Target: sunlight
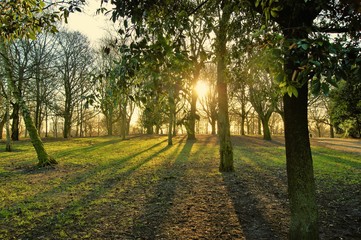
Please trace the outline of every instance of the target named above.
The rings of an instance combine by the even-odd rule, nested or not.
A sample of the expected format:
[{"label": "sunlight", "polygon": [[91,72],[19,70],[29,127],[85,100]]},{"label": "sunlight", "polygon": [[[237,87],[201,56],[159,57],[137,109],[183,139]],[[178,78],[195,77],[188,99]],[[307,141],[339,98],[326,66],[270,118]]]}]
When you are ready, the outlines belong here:
[{"label": "sunlight", "polygon": [[203,98],[207,95],[209,90],[209,86],[208,83],[202,80],[199,80],[197,83],[196,87],[195,88],[199,98]]}]

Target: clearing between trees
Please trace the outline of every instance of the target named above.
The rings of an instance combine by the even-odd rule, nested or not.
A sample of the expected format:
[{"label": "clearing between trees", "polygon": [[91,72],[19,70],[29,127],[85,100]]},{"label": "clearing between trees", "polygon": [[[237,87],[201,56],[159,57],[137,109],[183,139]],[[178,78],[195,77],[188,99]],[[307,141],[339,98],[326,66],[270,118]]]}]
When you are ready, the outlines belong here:
[{"label": "clearing between trees", "polygon": [[[235,160],[235,173],[222,173],[218,171],[219,158],[217,136],[202,135],[194,141],[186,141],[186,137],[180,135],[174,139],[173,146],[167,146],[167,138],[163,136],[135,136],[123,141],[116,137],[81,138],[59,141],[49,141],[45,143],[49,153],[59,161],[59,165],[51,168],[39,169],[35,167],[36,157],[28,141],[15,142],[13,153],[0,152],[0,239],[287,239],[289,220],[284,145],[283,138],[277,137],[272,141],[264,141],[257,137],[233,137]],[[361,178],[361,162],[360,141],[320,139],[312,139],[312,145],[320,219],[320,235],[322,239],[361,239],[361,194],[360,190]]]}]

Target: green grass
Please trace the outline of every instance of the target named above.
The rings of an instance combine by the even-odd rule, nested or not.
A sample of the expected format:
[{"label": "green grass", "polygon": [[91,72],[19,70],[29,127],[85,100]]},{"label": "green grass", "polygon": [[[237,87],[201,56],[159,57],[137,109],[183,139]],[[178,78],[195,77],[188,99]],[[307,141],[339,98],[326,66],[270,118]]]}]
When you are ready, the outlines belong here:
[{"label": "green grass", "polygon": [[[223,177],[217,172],[218,158],[218,148],[213,137],[203,137],[201,141],[187,142],[184,137],[177,137],[171,147],[167,146],[166,137],[136,137],[122,142],[118,137],[103,137],[99,138],[83,138],[44,143],[48,152],[58,160],[59,164],[53,168],[38,169],[36,157],[30,142],[23,141],[14,143],[14,152],[8,153],[0,150],[0,239],[22,238],[67,239],[91,239],[107,229],[121,226],[125,229],[142,229],[142,223],[134,220],[136,214],[153,214],[144,209],[147,204],[162,204],[168,207],[163,208],[164,213],[170,211],[179,185],[185,177],[190,175],[202,178]],[[280,187],[281,191],[285,191],[285,154],[283,145],[270,143],[264,145],[250,144],[246,141],[235,142],[235,156],[236,176],[238,173],[241,181],[248,181],[255,184],[263,178]],[[336,184],[340,186],[359,186],[361,182],[361,163],[359,155],[350,154],[319,147],[313,147],[314,164],[317,183],[327,189]],[[204,177],[199,169],[209,165],[215,166]],[[166,195],[159,189],[167,189]],[[122,212],[122,216],[116,215],[117,211]],[[264,192],[271,191],[265,188]],[[248,175],[241,176],[244,172]]]}]

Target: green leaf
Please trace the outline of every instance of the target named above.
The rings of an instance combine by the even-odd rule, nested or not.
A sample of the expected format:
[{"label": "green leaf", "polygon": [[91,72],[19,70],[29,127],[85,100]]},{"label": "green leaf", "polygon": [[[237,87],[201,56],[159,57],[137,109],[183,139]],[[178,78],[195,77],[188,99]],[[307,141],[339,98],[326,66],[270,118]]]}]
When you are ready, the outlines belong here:
[{"label": "green leaf", "polygon": [[326,83],[322,83],[321,86],[323,92],[327,97],[329,93],[329,85]]},{"label": "green leaf", "polygon": [[313,95],[318,95],[321,89],[321,84],[319,79],[315,79],[317,80],[312,81],[312,87],[311,91]]},{"label": "green leaf", "polygon": [[287,88],[287,92],[290,97],[292,97],[293,94],[295,97],[298,97],[298,92],[297,88],[291,85],[290,84]]}]

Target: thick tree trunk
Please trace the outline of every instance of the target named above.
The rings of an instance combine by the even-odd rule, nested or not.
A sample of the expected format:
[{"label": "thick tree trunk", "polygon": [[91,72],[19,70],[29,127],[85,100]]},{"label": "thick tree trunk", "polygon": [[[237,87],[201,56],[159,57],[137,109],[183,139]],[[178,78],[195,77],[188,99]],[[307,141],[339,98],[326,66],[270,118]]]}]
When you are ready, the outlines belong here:
[{"label": "thick tree trunk", "polygon": [[[286,156],[287,167],[288,189],[291,213],[291,223],[289,231],[289,239],[300,239],[319,240],[318,215],[313,167],[313,162],[311,152],[308,127],[308,112],[307,108],[308,102],[308,82],[306,81],[301,88],[298,88],[298,97],[292,96],[285,94],[283,98],[284,102],[284,114],[285,134]],[[288,83],[292,83],[292,76],[299,66],[298,62],[302,62],[302,58],[307,58],[306,54],[302,52],[295,52],[288,47],[286,49],[284,69]],[[284,28],[285,43],[291,44],[300,39],[308,38],[308,34],[306,30],[299,29],[296,31],[291,28]],[[311,22],[307,23],[307,17],[304,23],[300,25],[313,23]],[[299,15],[305,14],[300,11]],[[302,16],[300,19],[304,19]]]},{"label": "thick tree trunk", "polygon": [[228,98],[226,78],[226,59],[227,51],[226,47],[227,41],[227,34],[228,22],[230,18],[231,9],[229,3],[225,3],[220,21],[219,28],[217,32],[216,41],[216,48],[217,70],[217,81],[218,103],[218,133],[220,145],[220,161],[219,170],[225,172],[234,171],[233,160],[233,148],[230,136],[230,127],[228,109]]},{"label": "thick tree trunk", "polygon": [[268,141],[272,140],[271,136],[271,132],[269,126],[269,117],[263,117],[265,118],[261,118],[261,120],[263,128],[263,138],[264,140],[268,140]]},{"label": "thick tree trunk", "polygon": [[315,186],[313,168],[313,164],[310,146],[307,116],[307,107],[308,87],[307,83],[299,90],[298,97],[290,97],[286,94],[284,97],[285,119],[285,136],[286,148],[287,168],[288,188],[291,211],[291,224],[289,232],[289,239],[319,239],[318,226],[318,215],[315,194]]}]

